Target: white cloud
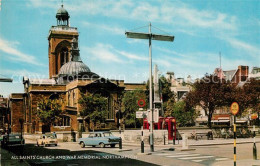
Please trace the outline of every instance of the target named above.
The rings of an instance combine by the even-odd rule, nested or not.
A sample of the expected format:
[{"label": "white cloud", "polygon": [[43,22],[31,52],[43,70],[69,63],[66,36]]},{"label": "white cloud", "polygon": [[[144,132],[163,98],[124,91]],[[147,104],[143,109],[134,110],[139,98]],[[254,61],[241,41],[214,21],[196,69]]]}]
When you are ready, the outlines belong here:
[{"label": "white cloud", "polygon": [[[141,1],[127,0],[129,1],[121,0],[117,1],[113,0],[91,0],[87,1],[74,1],[70,4],[67,4],[71,2],[65,2],[64,6],[71,14],[80,15],[102,15],[108,17],[120,18],[150,22],[158,22],[162,23],[166,25],[172,25],[176,28],[182,29],[184,27],[189,27],[210,28],[213,30],[217,30],[221,29],[228,30],[232,30],[236,29],[236,17],[227,15],[227,14],[215,11],[203,10],[199,10],[180,1],[168,2],[170,1],[162,1],[154,5],[148,1]],[[58,3],[53,1],[48,2],[41,0],[31,0],[30,6],[37,8],[58,8],[54,5]]]},{"label": "white cloud", "polygon": [[125,30],[124,29],[120,27],[114,26],[103,24],[97,24],[84,21],[85,22],[82,22],[83,25],[89,27],[91,27],[97,29],[101,29],[106,31],[111,32],[115,34],[121,35],[124,34]]},{"label": "white cloud", "polygon": [[104,62],[113,62],[120,63],[124,62],[113,52],[113,47],[111,45],[101,44],[103,43],[99,43],[92,47],[84,47],[83,45],[82,49],[83,51],[88,53],[92,59],[96,59],[100,60]]},{"label": "white cloud", "polygon": [[251,45],[240,40],[238,40],[234,38],[224,38],[224,40],[226,40],[233,48],[245,51],[247,55],[249,55],[253,57],[259,58],[260,56],[260,49],[255,46]]},{"label": "white cloud", "polygon": [[128,58],[129,59],[135,60],[148,61],[148,57],[141,56],[136,54],[130,53],[124,51],[114,50],[121,55],[122,55]]},{"label": "white cloud", "polygon": [[43,65],[39,63],[38,63],[33,55],[26,54],[18,50],[16,47],[19,43],[20,42],[14,41],[15,42],[11,41],[4,40],[0,38],[0,51],[1,51],[11,56],[6,56],[3,54],[0,56],[5,56],[5,57],[12,60],[12,61],[16,61],[23,62],[36,65]]}]

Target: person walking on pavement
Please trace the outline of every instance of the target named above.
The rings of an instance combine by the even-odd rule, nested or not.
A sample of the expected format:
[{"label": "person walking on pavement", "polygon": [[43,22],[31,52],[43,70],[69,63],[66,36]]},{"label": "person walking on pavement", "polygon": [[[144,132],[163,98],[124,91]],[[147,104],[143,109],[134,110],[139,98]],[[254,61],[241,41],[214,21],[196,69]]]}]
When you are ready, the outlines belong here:
[{"label": "person walking on pavement", "polygon": [[56,140],[57,136],[55,132],[54,133],[53,131],[53,136]]}]

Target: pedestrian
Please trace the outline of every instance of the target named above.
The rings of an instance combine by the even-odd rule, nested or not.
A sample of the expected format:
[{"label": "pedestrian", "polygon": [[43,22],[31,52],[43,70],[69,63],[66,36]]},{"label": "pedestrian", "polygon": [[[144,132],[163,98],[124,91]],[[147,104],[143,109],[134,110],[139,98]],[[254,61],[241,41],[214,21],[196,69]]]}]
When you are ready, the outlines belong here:
[{"label": "pedestrian", "polygon": [[54,133],[53,131],[53,136],[56,140],[57,136],[55,132]]}]

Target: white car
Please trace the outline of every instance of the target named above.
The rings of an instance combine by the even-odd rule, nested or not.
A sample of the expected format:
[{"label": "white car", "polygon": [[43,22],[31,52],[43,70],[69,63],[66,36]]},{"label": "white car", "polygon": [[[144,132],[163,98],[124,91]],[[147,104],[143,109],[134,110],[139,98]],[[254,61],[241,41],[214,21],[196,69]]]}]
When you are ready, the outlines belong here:
[{"label": "white car", "polygon": [[58,143],[57,138],[56,138],[51,134],[45,134],[41,135],[39,139],[35,140],[38,142],[36,143],[38,147],[39,146],[42,145],[46,147],[47,146],[48,146],[52,145],[57,146]]}]

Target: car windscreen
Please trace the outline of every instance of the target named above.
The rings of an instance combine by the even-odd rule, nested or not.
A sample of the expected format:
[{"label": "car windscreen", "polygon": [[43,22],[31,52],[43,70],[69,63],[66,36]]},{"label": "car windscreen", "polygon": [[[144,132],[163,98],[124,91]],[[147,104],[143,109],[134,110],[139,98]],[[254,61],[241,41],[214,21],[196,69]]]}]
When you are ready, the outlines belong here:
[{"label": "car windscreen", "polygon": [[104,137],[113,136],[112,133],[108,132],[109,133],[103,133],[104,135]]},{"label": "car windscreen", "polygon": [[52,135],[46,135],[46,138],[49,138],[54,139],[54,136]]},{"label": "car windscreen", "polygon": [[20,137],[20,135],[9,135],[9,139],[19,139]]}]

